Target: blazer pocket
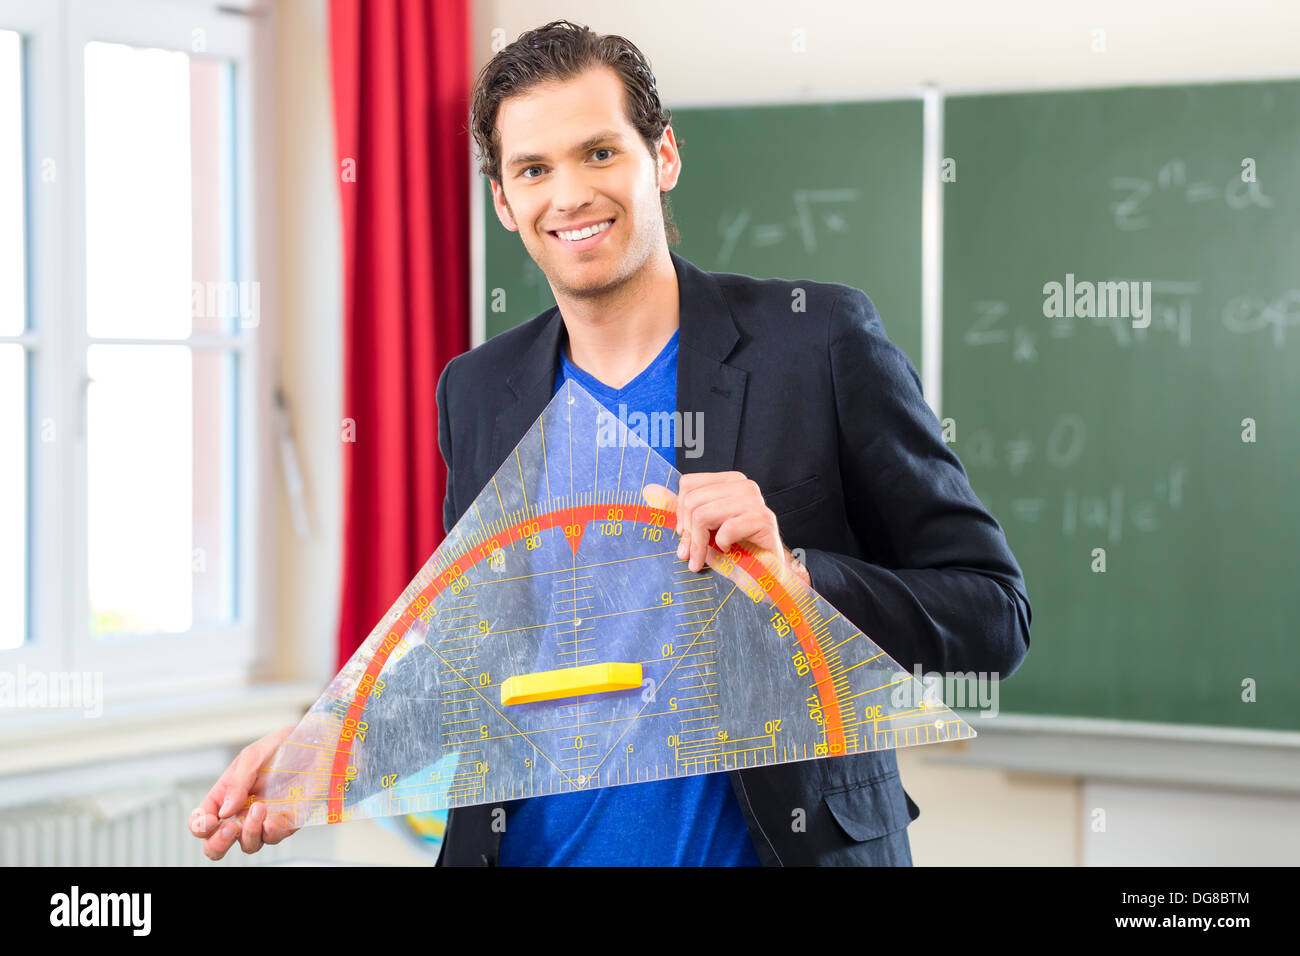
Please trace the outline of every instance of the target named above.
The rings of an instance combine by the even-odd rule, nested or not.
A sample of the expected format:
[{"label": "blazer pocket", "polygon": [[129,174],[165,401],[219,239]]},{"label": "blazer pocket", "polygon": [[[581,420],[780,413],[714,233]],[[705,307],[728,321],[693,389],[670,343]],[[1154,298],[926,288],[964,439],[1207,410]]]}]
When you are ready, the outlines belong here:
[{"label": "blazer pocket", "polygon": [[888,835],[906,827],[912,819],[900,778],[896,773],[890,776],[832,791],[823,792],[822,798],[832,816],[850,839],[860,842],[876,839]]},{"label": "blazer pocket", "polygon": [[820,503],[825,497],[820,475],[813,475],[764,495],[765,505],[772,510],[777,517],[783,517],[813,506]]}]

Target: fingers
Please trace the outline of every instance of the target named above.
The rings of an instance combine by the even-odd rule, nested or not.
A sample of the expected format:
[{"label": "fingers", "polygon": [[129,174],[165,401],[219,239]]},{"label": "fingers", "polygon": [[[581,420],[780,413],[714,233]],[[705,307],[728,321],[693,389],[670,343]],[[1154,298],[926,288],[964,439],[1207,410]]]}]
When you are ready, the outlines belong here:
[{"label": "fingers", "polygon": [[[212,859],[219,859],[239,835],[240,823],[229,819],[246,806],[250,788],[257,774],[257,755],[251,745],[243,750],[220,777],[190,816],[190,829],[195,836],[205,841],[205,851]],[[218,855],[213,857],[208,849],[219,849]]]},{"label": "fingers", "polygon": [[192,834],[203,840],[203,852],[211,860],[221,860],[239,834],[239,826],[232,820],[221,820],[233,813],[233,808],[242,804],[242,797],[236,799],[235,793],[238,788],[234,781],[238,776],[239,757],[228,767],[190,816],[189,823]]},{"label": "fingers", "polygon": [[261,800],[250,801],[250,794],[264,791],[258,779],[263,763],[295,729],[294,724],[272,732],[242,750],[190,815],[189,826],[192,834],[203,841],[203,852],[212,860],[220,860],[237,840],[246,853],[257,852],[264,843],[276,843],[295,831],[286,820],[279,820],[271,826],[266,823],[267,807]]},{"label": "fingers", "polygon": [[212,861],[221,860],[238,838],[240,831],[238,824],[233,820],[228,820],[221,824],[215,833],[203,842],[203,852]]},{"label": "fingers", "polygon": [[[749,517],[759,514],[752,499],[739,495],[718,498],[692,507],[688,521],[692,536],[692,543],[699,543],[707,546],[710,531],[720,531],[723,524],[734,518]],[[717,549],[724,550],[720,541]],[[758,508],[762,507],[760,502]]]},{"label": "fingers", "polygon": [[245,748],[223,775],[225,782],[225,790],[217,813],[223,819],[232,816],[246,807],[251,788],[258,770],[256,754],[251,753],[249,748]]},{"label": "fingers", "polygon": [[708,552],[710,529],[715,529],[715,545],[719,551],[724,551],[737,541],[750,541],[758,547],[770,550],[780,548],[776,519],[772,512],[760,503],[756,507],[753,497],[719,498],[694,509],[690,521],[688,546],[685,550],[692,570],[699,570],[703,565]]},{"label": "fingers", "polygon": [[203,851],[210,860],[220,860],[237,842],[243,852],[249,854],[257,852],[265,845],[274,845],[296,832],[297,828],[291,827],[286,814],[280,813],[269,819],[267,804],[259,800],[254,802],[241,822],[237,817],[223,821],[213,834],[204,840]]},{"label": "fingers", "polygon": [[676,511],[677,496],[665,486],[651,483],[643,486],[642,491],[643,499],[648,506],[667,511]]},{"label": "fingers", "polygon": [[740,475],[738,478],[726,478],[707,483],[693,483],[692,487],[679,489],[677,500],[677,510],[680,524],[687,525],[692,524],[691,519],[697,508],[725,498],[741,499],[747,506],[762,508],[764,504],[760,488],[757,483]]},{"label": "fingers", "polygon": [[216,810],[210,808],[209,802],[205,799],[202,805],[191,812],[189,819],[189,825],[192,834],[199,838],[205,839],[213,834],[220,823]]},{"label": "fingers", "polygon": [[744,513],[725,519],[714,533],[715,544],[719,551],[725,551],[737,542],[748,541],[770,551],[780,551],[779,546],[773,540],[773,534],[776,523],[774,515],[765,508],[760,511]]},{"label": "fingers", "polygon": [[[721,500],[697,508],[692,512],[690,520],[682,532],[682,539],[679,543],[678,558],[687,562],[691,571],[699,571],[704,565],[710,545],[710,531],[721,526],[724,522],[734,517],[747,514],[743,509],[745,502],[740,499],[719,499]],[[724,547],[718,546],[718,550],[723,551]]]},{"label": "fingers", "polygon": [[742,480],[749,480],[743,473],[736,471],[728,471],[726,472],[699,472],[682,475],[679,482],[679,494],[684,495],[691,491],[703,486],[719,482]]},{"label": "fingers", "polygon": [[[686,549],[688,565],[691,571],[697,571],[702,568],[708,554],[711,520],[717,513],[717,508],[707,505],[696,507],[691,511],[687,526],[691,533]],[[735,499],[723,499],[715,504],[724,504]],[[717,525],[715,520],[712,524]]]},{"label": "fingers", "polygon": [[267,845],[276,845],[289,836],[296,832],[298,828],[291,826],[289,814],[282,812],[271,815],[263,825],[263,842]]},{"label": "fingers", "polygon": [[231,804],[237,806],[242,802],[242,798],[237,802],[231,800],[231,780],[237,761],[221,776],[195,810],[191,812],[189,820],[191,832],[197,837],[204,839],[212,836],[220,827],[222,818],[229,817],[232,811]]},{"label": "fingers", "polygon": [[204,841],[203,851],[208,858],[214,861],[221,860],[237,842],[243,852],[249,854],[257,852],[267,845],[276,845],[298,830],[289,825],[288,815],[279,812],[269,819],[267,805],[264,801],[255,801],[241,825],[234,819],[225,821],[214,835]]},{"label": "fingers", "polygon": [[239,835],[240,848],[247,854],[254,853],[261,849],[263,844],[263,824],[266,817],[266,803],[257,800],[252,806],[246,816]]},{"label": "fingers", "polygon": [[[203,851],[209,859],[220,860],[235,842],[245,838],[243,832],[249,826],[247,816],[242,827],[235,815],[247,797],[246,788],[229,782],[225,782],[224,793],[214,798],[214,792],[223,785],[223,781],[219,781],[202,805],[191,814],[191,831],[203,840]],[[243,797],[235,796],[243,790]],[[232,763],[231,771],[236,768]]]},{"label": "fingers", "polygon": [[241,836],[241,846],[248,852],[254,852],[263,845],[275,845],[297,830],[293,824],[301,810],[301,802],[295,799],[282,799],[267,801],[263,798],[266,792],[265,774],[260,774],[252,790],[258,797],[249,809],[250,820],[256,813],[256,825],[251,828],[245,820],[245,829]]},{"label": "fingers", "polygon": [[760,548],[781,552],[779,528],[775,516],[766,506],[759,485],[738,471],[713,473],[697,473],[681,476],[676,496],[664,486],[648,485],[643,488],[643,498],[652,506],[677,513],[677,532],[680,536],[677,556],[688,563],[690,570],[697,571],[704,567],[708,553],[710,530],[715,531],[714,542],[719,551],[724,551],[738,541],[751,541]]},{"label": "fingers", "polygon": [[687,562],[691,572],[702,569],[708,554],[710,530],[719,526],[724,519],[753,505],[752,496],[761,506],[761,498],[757,485],[738,472],[698,473],[681,477],[676,498],[677,531],[682,537],[678,550],[678,558]]}]

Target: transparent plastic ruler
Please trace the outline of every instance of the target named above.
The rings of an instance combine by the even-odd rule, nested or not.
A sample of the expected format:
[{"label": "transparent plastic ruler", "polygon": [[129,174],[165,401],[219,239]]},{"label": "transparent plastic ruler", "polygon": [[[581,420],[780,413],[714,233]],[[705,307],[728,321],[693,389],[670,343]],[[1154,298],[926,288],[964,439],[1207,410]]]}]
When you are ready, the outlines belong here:
[{"label": "transparent plastic ruler", "polygon": [[578,385],[565,384],[444,541],[263,770],[254,793],[298,827],[561,793],[974,737],[974,729],[940,702],[927,698],[919,681],[768,553],[736,544],[723,553],[711,545],[705,569],[693,573],[677,556],[676,516],[663,489],[676,493],[680,476],[670,464]]}]

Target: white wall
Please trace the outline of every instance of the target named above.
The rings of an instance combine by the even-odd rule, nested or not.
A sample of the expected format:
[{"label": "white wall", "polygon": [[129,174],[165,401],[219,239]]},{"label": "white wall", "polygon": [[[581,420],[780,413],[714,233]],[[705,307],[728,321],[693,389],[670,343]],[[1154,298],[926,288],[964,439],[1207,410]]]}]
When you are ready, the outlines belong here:
[{"label": "white wall", "polygon": [[1090,866],[1129,865],[1156,854],[1163,864],[1178,866],[1223,865],[1246,863],[1257,866],[1294,867],[1300,840],[1300,817],[1297,813],[1298,802],[1294,797],[1265,793],[1247,794],[1208,788],[1194,789],[1102,781],[1084,785],[1081,806],[1089,822],[1084,832],[1082,864]]},{"label": "white wall", "polygon": [[276,570],[274,677],[312,679],[323,687],[333,673],[341,563],[341,547],[342,285],[338,180],[335,151],[326,8],[325,0],[281,0],[277,5],[275,64],[276,77],[277,159],[274,198],[278,223],[277,276],[281,382],[290,404],[313,536],[304,542],[294,535],[283,479],[273,493],[279,509],[276,529],[282,557]]},{"label": "white wall", "polygon": [[[1289,0],[1265,0],[1239,7],[1205,0],[1074,0],[1005,0],[896,3],[877,0],[829,2],[667,0],[653,5],[612,4],[598,0],[480,0],[476,5],[476,64],[490,56],[491,30],[500,27],[508,42],[527,29],[561,17],[628,38],[650,59],[662,97],[673,102],[700,99],[732,100],[853,95],[931,82],[947,88],[1073,86],[1300,74],[1300,6]],[[805,30],[807,53],[791,53],[793,31]],[[1094,29],[1104,30],[1106,53],[1092,53]]]}]

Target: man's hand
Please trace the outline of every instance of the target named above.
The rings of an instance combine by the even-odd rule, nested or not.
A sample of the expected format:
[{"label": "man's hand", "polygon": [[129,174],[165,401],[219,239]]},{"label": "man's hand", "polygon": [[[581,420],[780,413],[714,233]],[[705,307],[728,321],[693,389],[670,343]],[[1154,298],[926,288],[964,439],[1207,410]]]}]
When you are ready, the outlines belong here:
[{"label": "man's hand", "polygon": [[677,496],[661,485],[646,485],[642,496],[651,506],[677,512],[677,533],[681,535],[677,557],[688,562],[691,571],[701,571],[708,551],[710,532],[714,532],[715,547],[724,552],[736,542],[747,542],[759,549],[768,551],[779,567],[785,567],[811,587],[806,569],[796,561],[781,540],[776,516],[765,504],[758,484],[739,472],[695,473],[681,476]]},{"label": "man's hand", "polygon": [[221,860],[237,839],[245,853],[256,853],[264,844],[275,845],[294,832],[279,814],[267,821],[267,805],[259,800],[249,810],[241,827],[235,819],[228,819],[245,807],[250,793],[256,793],[259,771],[294,729],[292,725],[272,732],[244,748],[214,785],[200,805],[190,815],[191,832],[203,841],[203,852],[212,860]]}]

